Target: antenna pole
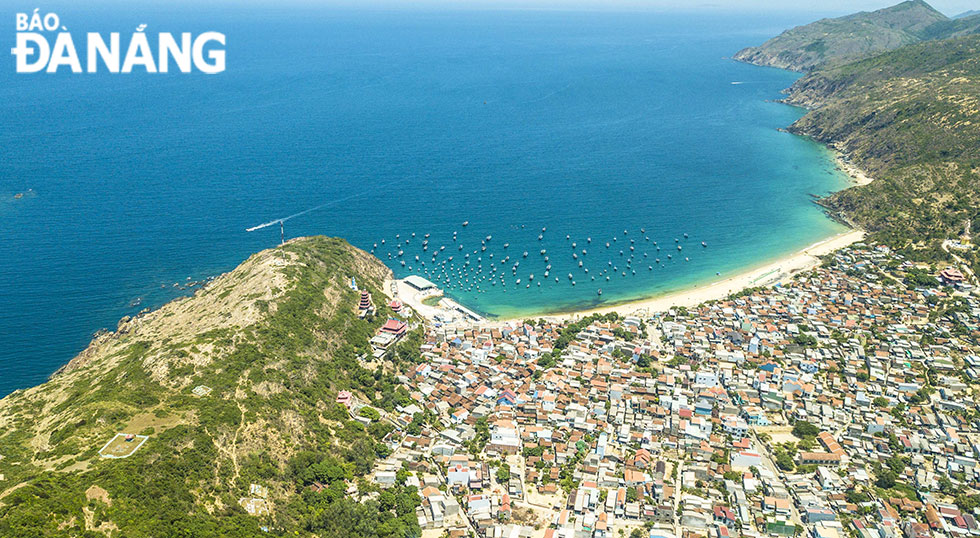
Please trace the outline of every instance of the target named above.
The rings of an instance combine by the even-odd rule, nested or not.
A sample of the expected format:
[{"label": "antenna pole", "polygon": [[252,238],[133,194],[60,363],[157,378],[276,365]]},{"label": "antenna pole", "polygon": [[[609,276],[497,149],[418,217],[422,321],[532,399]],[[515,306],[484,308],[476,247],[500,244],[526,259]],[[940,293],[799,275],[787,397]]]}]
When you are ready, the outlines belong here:
[{"label": "antenna pole", "polygon": [[281,245],[285,244],[284,243],[284,225],[282,221],[280,221],[281,237]]}]

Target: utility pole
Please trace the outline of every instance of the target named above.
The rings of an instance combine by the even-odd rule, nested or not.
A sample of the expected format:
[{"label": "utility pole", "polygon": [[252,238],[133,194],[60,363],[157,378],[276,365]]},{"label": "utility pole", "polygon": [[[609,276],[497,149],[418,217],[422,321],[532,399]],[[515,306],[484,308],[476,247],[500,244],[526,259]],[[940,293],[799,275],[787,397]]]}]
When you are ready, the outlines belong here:
[{"label": "utility pole", "polygon": [[284,265],[286,264],[286,260],[284,248],[284,224],[282,220],[280,220],[280,247],[279,252],[281,264]]}]

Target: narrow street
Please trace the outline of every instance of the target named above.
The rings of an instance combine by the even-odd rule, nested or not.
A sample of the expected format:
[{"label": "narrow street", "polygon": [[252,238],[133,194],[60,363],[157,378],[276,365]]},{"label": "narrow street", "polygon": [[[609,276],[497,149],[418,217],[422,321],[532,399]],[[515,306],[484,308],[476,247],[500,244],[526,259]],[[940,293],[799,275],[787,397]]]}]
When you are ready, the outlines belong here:
[{"label": "narrow street", "polygon": [[684,466],[684,459],[678,459],[675,485],[675,493],[673,501],[674,515],[673,528],[675,537],[681,536],[680,527],[680,502],[682,495],[682,486],[681,488]]},{"label": "narrow street", "polygon": [[[775,476],[778,483],[788,490],[784,481],[780,476],[781,472],[776,465],[768,446],[760,441],[753,431],[752,438],[755,443],[760,449],[759,451],[763,458],[763,466]],[[795,501],[791,497],[790,502],[790,509],[791,523],[799,526],[803,526],[802,518],[797,510]]]}]

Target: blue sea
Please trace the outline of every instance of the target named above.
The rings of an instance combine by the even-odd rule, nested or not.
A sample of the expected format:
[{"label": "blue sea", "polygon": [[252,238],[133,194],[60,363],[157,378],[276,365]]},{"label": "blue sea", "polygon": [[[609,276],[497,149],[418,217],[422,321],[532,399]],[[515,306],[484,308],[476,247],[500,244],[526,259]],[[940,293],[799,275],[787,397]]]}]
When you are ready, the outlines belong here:
[{"label": "blue sea", "polygon": [[[40,383],[85,347],[95,331],[187,292],[178,286],[230,270],[252,253],[279,243],[278,223],[249,233],[245,229],[284,218],[285,236],[336,235],[375,253],[399,275],[427,275],[463,304],[490,315],[534,314],[644,297],[710,281],[777,257],[841,231],[812,201],[846,185],[826,148],[781,131],[804,111],[773,102],[798,74],[734,63],[726,56],[813,16],[735,14],[580,11],[293,8],[65,8],[57,9],[62,23],[78,38],[88,31],[131,33],[143,22],[148,32],[219,31],[227,35],[227,70],[220,74],[16,74],[10,55],[0,61],[0,393]],[[4,28],[0,41],[13,47],[13,32]]]}]

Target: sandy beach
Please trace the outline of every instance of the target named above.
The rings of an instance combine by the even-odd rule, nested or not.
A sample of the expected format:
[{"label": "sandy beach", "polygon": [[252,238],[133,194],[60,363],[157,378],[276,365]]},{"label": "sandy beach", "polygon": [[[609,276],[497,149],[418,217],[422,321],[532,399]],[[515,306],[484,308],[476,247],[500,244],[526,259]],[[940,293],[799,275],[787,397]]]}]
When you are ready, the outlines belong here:
[{"label": "sandy beach", "polygon": [[547,319],[576,319],[596,313],[617,312],[622,315],[647,315],[668,310],[676,306],[692,307],[707,301],[722,299],[732,294],[747,288],[769,286],[786,281],[799,273],[816,267],[820,262],[818,257],[863,240],[865,233],[859,230],[849,230],[809,246],[791,255],[741,273],[711,283],[656,297],[587,310],[542,316]]},{"label": "sandy beach", "polygon": [[849,177],[855,184],[854,186],[858,186],[867,185],[874,180],[861,169],[852,163],[844,151],[842,147],[835,145],[831,145],[830,148],[834,153],[836,162],[841,171]]},{"label": "sandy beach", "polygon": [[[722,299],[747,288],[770,286],[789,280],[795,275],[820,265],[819,257],[863,240],[866,232],[860,230],[849,230],[811,245],[791,255],[718,281],[654,297],[592,309],[544,316],[549,319],[576,319],[596,313],[618,312],[623,315],[647,315],[668,310],[673,307],[693,307],[705,302]],[[831,145],[838,167],[858,186],[866,185],[874,181],[867,173],[851,162],[842,148]]]},{"label": "sandy beach", "polygon": [[[530,317],[560,320],[577,319],[597,313],[617,312],[622,315],[633,315],[646,316],[681,306],[690,308],[709,301],[719,300],[748,288],[770,286],[787,281],[798,274],[816,267],[820,262],[819,257],[863,240],[865,236],[865,231],[852,229],[815,243],[790,255],[717,281],[649,298],[614,304],[597,308],[541,315],[527,315],[497,318],[492,321],[503,323],[522,320]],[[867,185],[874,179],[851,162],[841,148],[828,146],[834,153],[839,168],[856,186]],[[409,296],[407,302],[425,317],[430,318],[441,309],[421,304],[421,298],[416,296],[406,285],[400,283],[403,298]]]}]

